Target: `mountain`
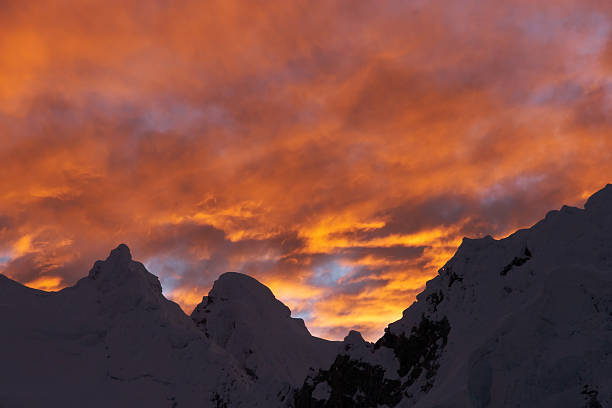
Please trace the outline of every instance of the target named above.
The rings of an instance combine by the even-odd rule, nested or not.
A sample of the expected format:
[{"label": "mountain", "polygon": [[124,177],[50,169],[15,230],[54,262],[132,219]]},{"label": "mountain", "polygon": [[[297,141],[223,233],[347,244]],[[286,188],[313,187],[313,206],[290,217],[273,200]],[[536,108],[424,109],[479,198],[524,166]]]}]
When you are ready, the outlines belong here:
[{"label": "mountain", "polygon": [[300,319],[291,318],[289,309],[274,297],[269,289],[251,277],[236,273],[224,273],[189,318],[180,307],[163,296],[159,280],[140,263],[133,261],[128,247],[122,244],[112,251],[106,261],[97,261],[87,276],[73,286],[57,292],[46,292],[28,288],[0,274],[0,407],[81,406],[96,407],[283,407],[292,401],[293,389],[301,384],[308,373],[330,365],[340,344],[313,337]]},{"label": "mountain", "polygon": [[163,297],[158,279],[147,271],[141,263],[132,261],[129,249],[121,244],[106,260],[96,262],[88,275],[73,286],[57,292],[44,292],[25,287],[0,275],[0,407],[79,407],[139,406],[158,407],[190,407],[215,406],[216,401],[231,401],[238,406],[252,406],[246,402],[251,381],[237,366],[229,354],[205,337],[176,304]]},{"label": "mountain", "polygon": [[439,271],[399,320],[390,324],[377,343],[366,342],[358,332],[351,331],[342,342],[331,342],[311,336],[301,319],[292,318],[290,310],[257,280],[239,273],[223,273],[190,316],[162,295],[160,281],[132,258],[126,245],[116,247],[105,261],[97,261],[89,273],[74,286],[55,292],[34,291],[0,274],[0,407],[133,407],[285,407],[304,408],[377,407],[456,408],[519,407],[612,407],[612,184],[590,197],[583,209],[564,206],[530,228],[518,231],[505,239],[464,239],[456,253]]},{"label": "mountain", "polygon": [[464,239],[457,251],[398,321],[389,325],[383,337],[375,343],[346,348],[336,358],[332,366],[309,377],[296,393],[295,407],[454,407],[609,407],[612,402],[612,184],[589,198],[583,209],[564,206],[560,211],[552,211],[532,228],[518,231],[505,239],[496,240],[489,236],[481,239]]},{"label": "mountain", "polygon": [[241,366],[253,379],[261,391],[276,395],[283,401],[291,398],[292,389],[302,383],[311,368],[324,368],[331,364],[338,350],[340,342],[332,342],[315,337],[310,334],[302,319],[292,318],[290,309],[275,298],[270,289],[251,277],[240,273],[229,272],[220,276],[209,293],[194,310],[191,317],[200,329],[211,339],[235,357]]}]

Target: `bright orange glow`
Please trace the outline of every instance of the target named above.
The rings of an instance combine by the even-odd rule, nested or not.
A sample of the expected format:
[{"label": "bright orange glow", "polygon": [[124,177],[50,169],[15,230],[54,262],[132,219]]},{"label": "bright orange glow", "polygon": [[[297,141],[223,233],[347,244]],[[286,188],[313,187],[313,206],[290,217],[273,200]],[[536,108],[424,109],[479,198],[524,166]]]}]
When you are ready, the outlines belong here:
[{"label": "bright orange glow", "polygon": [[62,278],[54,276],[42,276],[34,280],[24,284],[30,287],[36,289],[47,291],[56,291],[62,288]]},{"label": "bright orange glow", "polygon": [[161,279],[167,294],[189,313],[221,273],[231,270],[249,273],[265,283],[305,321],[313,333],[339,339],[354,327],[373,340],[412,303],[426,281],[451,257],[464,236],[504,236],[539,219],[562,204],[581,205],[590,194],[612,180],[612,5],[598,0],[419,1],[252,2],[241,0],[146,2],[42,0],[28,6],[12,0],[2,2],[0,22],[0,255],[0,272],[25,283],[54,290],[74,283],[121,241]]},{"label": "bright orange glow", "polygon": [[168,297],[175,302],[179,304],[189,313],[201,302],[203,297],[206,293],[202,289],[195,287],[188,288],[179,288],[173,291]]},{"label": "bright orange glow", "polygon": [[21,256],[31,251],[32,249],[32,236],[28,234],[26,234],[17,240],[13,246],[16,256]]}]

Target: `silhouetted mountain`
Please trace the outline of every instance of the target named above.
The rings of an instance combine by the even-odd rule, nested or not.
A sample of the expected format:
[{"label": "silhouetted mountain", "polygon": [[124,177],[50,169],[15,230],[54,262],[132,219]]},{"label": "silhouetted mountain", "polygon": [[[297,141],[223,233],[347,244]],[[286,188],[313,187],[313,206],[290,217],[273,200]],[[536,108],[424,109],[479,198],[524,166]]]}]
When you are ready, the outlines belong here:
[{"label": "silhouetted mountain", "polygon": [[262,407],[285,406],[292,401],[294,388],[300,385],[308,373],[331,364],[340,343],[312,337],[301,319],[291,318],[289,309],[274,297],[269,289],[251,277],[236,273],[223,274],[189,319],[177,305],[163,297],[159,280],[140,263],[132,260],[128,247],[122,244],[112,251],[106,261],[97,261],[87,276],[73,286],[57,292],[46,292],[28,288],[0,274],[0,322],[0,407],[76,406],[101,407],[115,406],[180,407]]},{"label": "silhouetted mountain", "polygon": [[545,218],[530,229],[521,230],[502,240],[496,240],[489,236],[481,239],[465,239],[453,257],[426,286],[413,305],[404,311],[402,319],[389,325],[383,337],[374,344],[348,349],[339,354],[331,367],[309,377],[295,395],[296,407],[375,407],[379,406],[418,407],[608,407],[612,398],[612,184],[589,198],[583,209],[564,206],[560,211],[550,211]]},{"label": "silhouetted mountain", "polygon": [[365,342],[359,333],[351,330],[343,342],[331,342],[311,336],[301,319],[292,318],[290,310],[257,280],[239,273],[222,274],[190,318],[162,295],[160,281],[132,258],[128,247],[120,244],[105,261],[97,261],[87,277],[58,293],[30,289],[0,274],[0,407],[133,407],[447,407],[607,407],[612,398],[612,185],[591,196],[583,209],[567,207],[551,212],[532,228],[519,231],[504,239],[465,239],[458,250],[397,322],[391,323],[377,343]]},{"label": "silhouetted mountain", "polygon": [[301,385],[311,368],[324,368],[330,365],[338,351],[339,343],[325,340],[312,336],[307,329],[302,319],[292,318],[289,308],[275,298],[270,289],[251,277],[240,273],[229,272],[220,276],[210,292],[194,310],[191,316],[193,320],[208,337],[233,355],[247,374],[251,376],[262,391],[270,392],[284,400],[292,397],[293,387]]},{"label": "silhouetted mountain", "polygon": [[212,401],[222,399],[230,402],[234,396],[237,405],[252,406],[245,402],[251,381],[237,366],[230,355],[205,337],[176,304],[163,297],[159,280],[140,263],[132,261],[129,249],[121,244],[106,260],[96,262],[88,277],[81,279],[76,285],[57,292],[43,292],[22,286],[3,276],[0,280],[0,402],[1,407],[119,407],[138,406],[157,407],[186,406],[190,407],[215,406]]}]

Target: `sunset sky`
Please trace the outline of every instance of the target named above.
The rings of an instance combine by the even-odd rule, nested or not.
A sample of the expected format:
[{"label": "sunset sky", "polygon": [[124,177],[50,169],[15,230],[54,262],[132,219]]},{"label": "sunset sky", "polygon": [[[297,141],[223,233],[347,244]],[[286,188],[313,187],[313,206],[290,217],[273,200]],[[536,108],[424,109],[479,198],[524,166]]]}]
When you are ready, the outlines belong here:
[{"label": "sunset sky", "polygon": [[53,291],[74,283],[121,241],[161,280],[166,295],[190,313],[221,272],[234,270],[250,274],[269,286],[316,335],[340,340],[352,327],[374,341],[389,322],[396,320],[455,250],[462,237],[503,236],[537,221],[549,210],[565,204],[581,206],[588,195],[612,181],[612,0],[314,1],[24,1],[0,0],[0,272],[29,286]]}]

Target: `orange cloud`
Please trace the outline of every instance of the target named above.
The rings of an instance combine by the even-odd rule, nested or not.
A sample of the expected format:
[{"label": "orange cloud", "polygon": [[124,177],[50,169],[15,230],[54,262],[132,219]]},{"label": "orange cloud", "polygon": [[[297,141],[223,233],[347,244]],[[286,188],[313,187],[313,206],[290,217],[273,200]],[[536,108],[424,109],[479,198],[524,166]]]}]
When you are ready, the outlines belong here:
[{"label": "orange cloud", "polygon": [[63,287],[62,282],[62,278],[55,276],[42,276],[30,282],[26,282],[25,285],[36,289],[47,291],[57,291]]},{"label": "orange cloud", "polygon": [[563,203],[577,205],[612,177],[612,84],[610,79],[612,7],[598,0],[525,1],[403,2],[354,1],[269,3],[228,0],[142,3],[42,1],[28,7],[14,1],[4,1],[0,15],[0,260],[0,271],[22,282],[55,289],[74,283],[121,241],[161,279],[167,293],[189,313],[219,274],[232,269],[255,275],[304,318],[314,333],[339,338],[354,326],[374,340],[389,321],[398,318],[423,285],[452,254],[463,236],[501,235],[529,225]]}]

